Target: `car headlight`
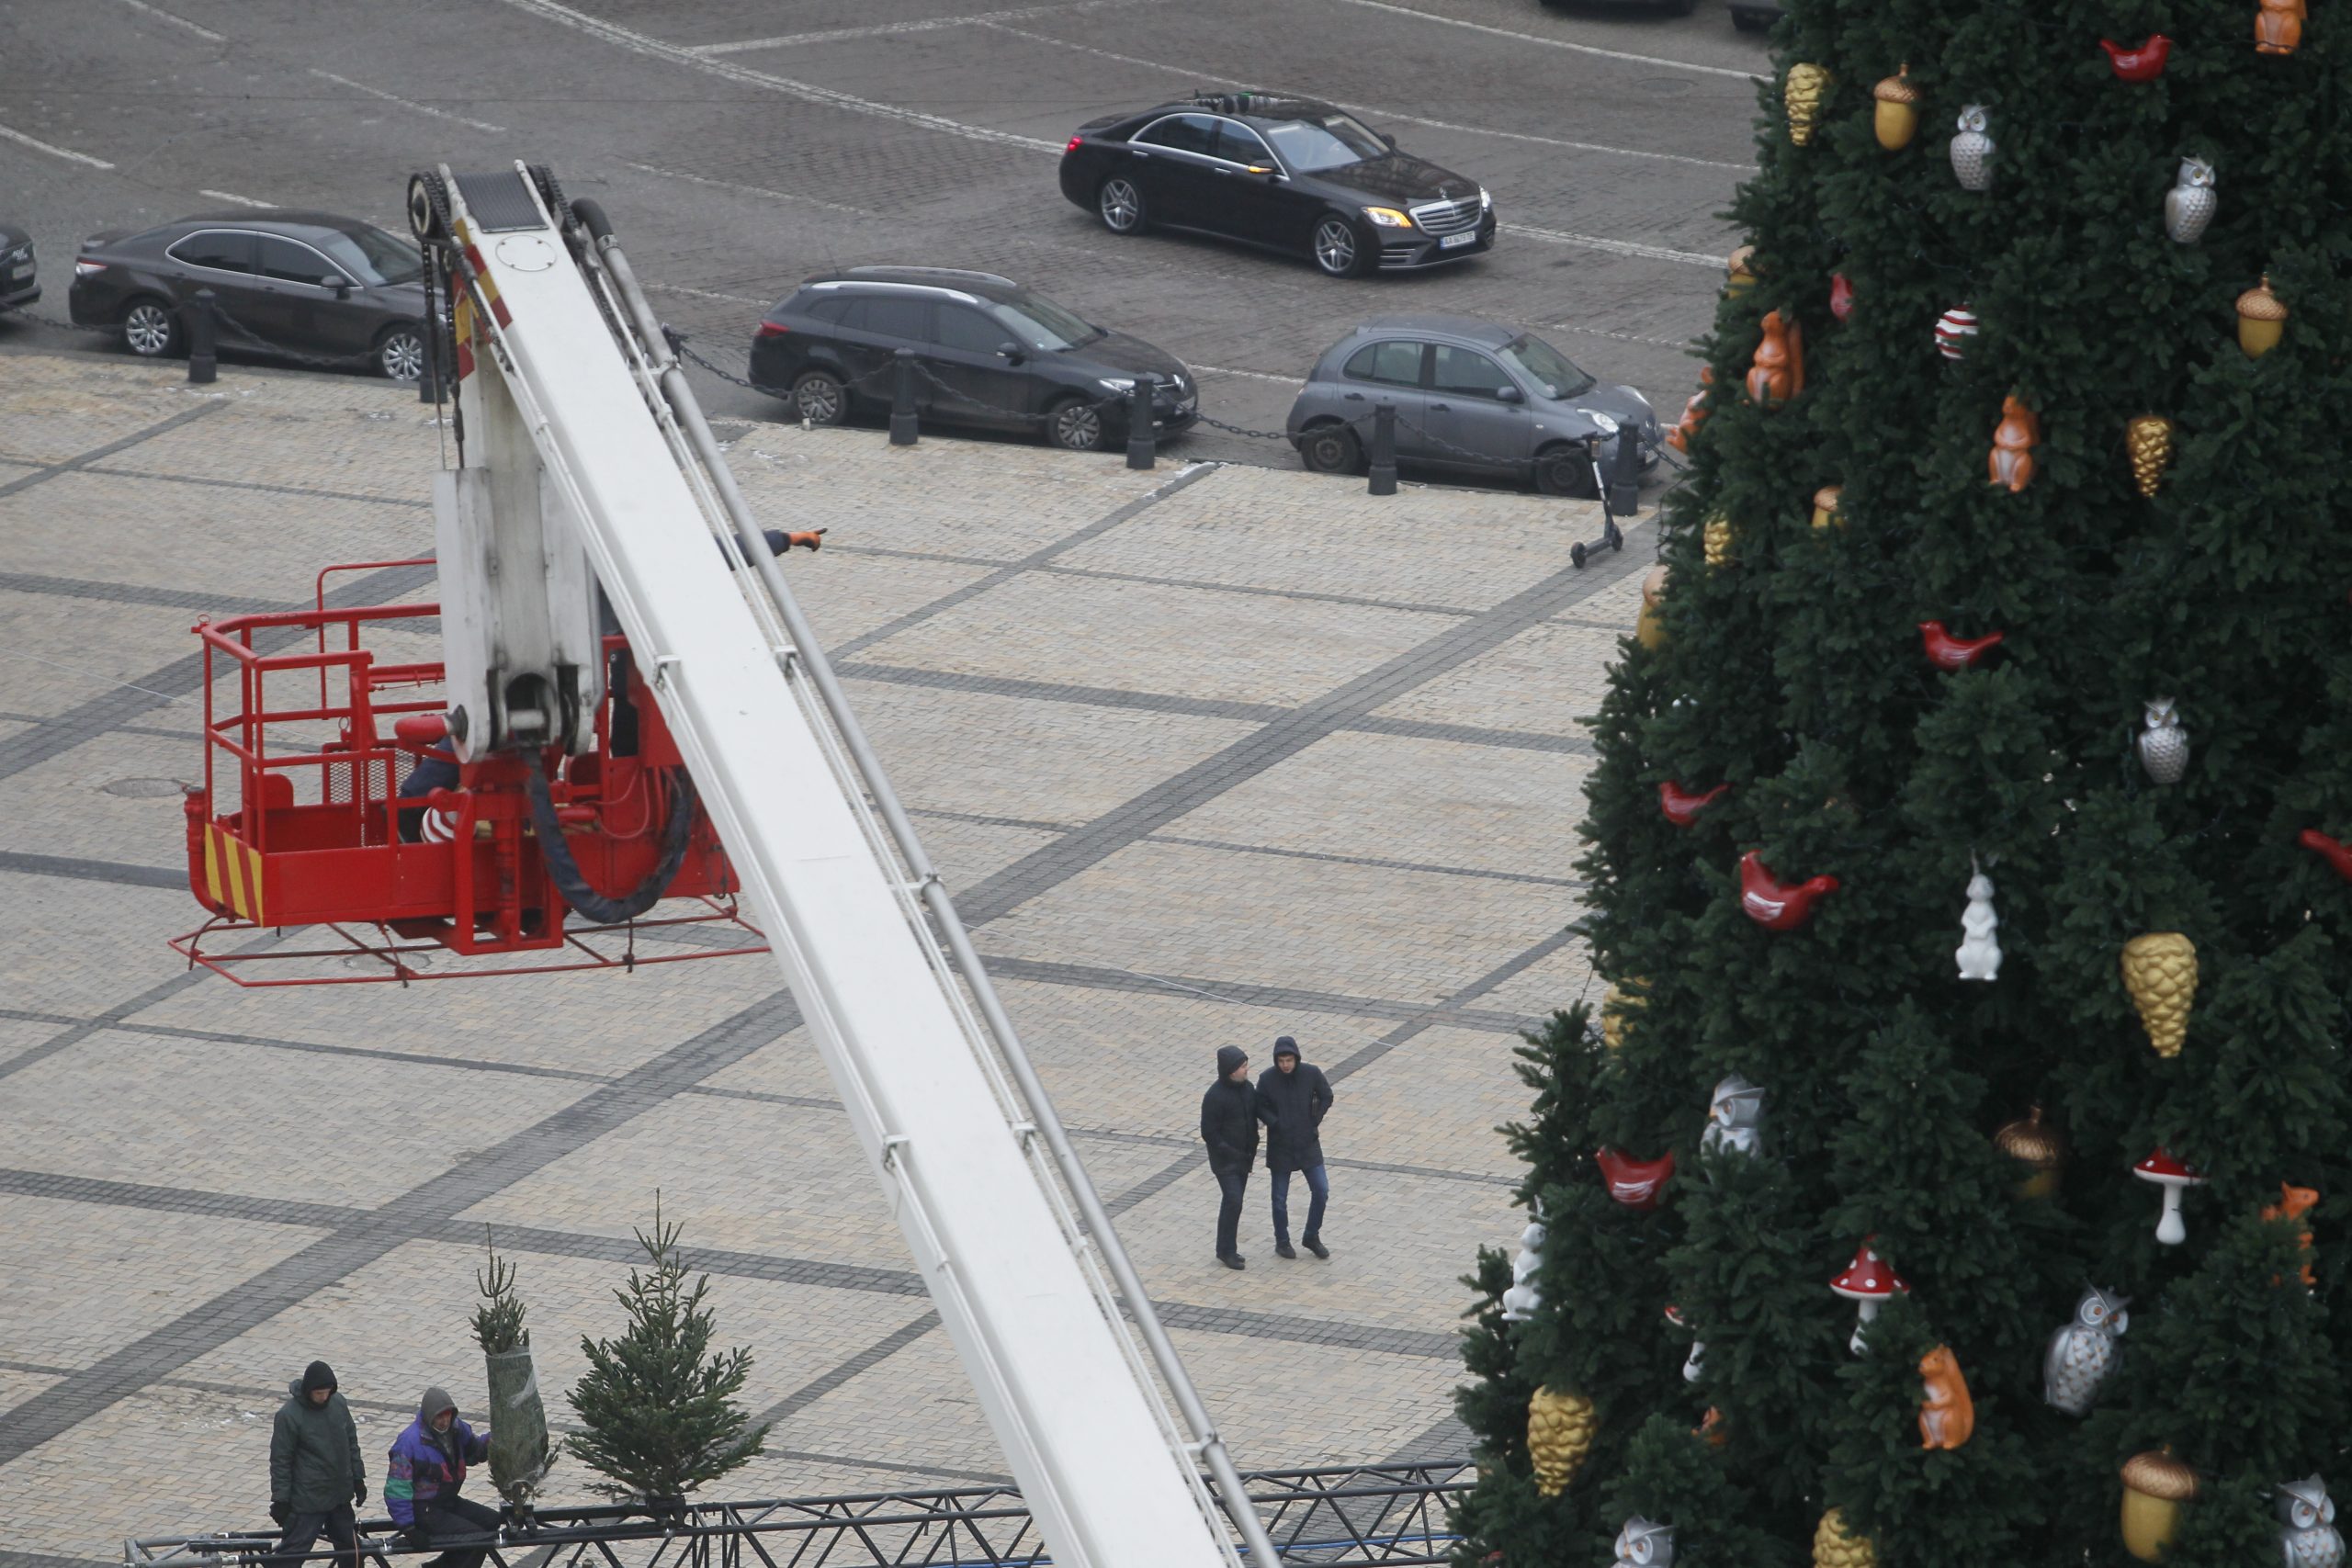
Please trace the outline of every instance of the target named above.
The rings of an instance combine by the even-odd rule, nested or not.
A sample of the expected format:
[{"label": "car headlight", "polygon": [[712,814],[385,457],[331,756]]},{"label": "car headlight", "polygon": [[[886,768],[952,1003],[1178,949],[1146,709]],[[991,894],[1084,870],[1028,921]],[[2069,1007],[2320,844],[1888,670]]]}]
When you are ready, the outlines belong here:
[{"label": "car headlight", "polygon": [[1484,210],[1490,211],[1494,206],[1491,195],[1485,187],[1481,186],[1479,192],[1480,208]]},{"label": "car headlight", "polygon": [[1603,436],[1611,436],[1617,434],[1620,423],[1610,414],[1595,410],[1581,409],[1577,411],[1591,421]]},{"label": "car headlight", "polygon": [[1386,228],[1413,228],[1413,222],[1407,214],[1395,209],[1383,207],[1364,207],[1362,211],[1377,226]]},{"label": "car headlight", "polygon": [[1131,391],[1135,384],[1133,378],[1104,378],[1098,379],[1098,385],[1107,390],[1116,392]]}]

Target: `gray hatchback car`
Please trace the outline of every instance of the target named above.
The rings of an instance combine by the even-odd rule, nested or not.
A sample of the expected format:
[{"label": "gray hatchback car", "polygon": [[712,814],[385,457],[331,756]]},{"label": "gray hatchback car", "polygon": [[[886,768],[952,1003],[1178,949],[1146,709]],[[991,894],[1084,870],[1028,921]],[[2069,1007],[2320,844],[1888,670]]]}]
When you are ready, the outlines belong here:
[{"label": "gray hatchback car", "polygon": [[1592,494],[1594,442],[1605,464],[1624,438],[1635,439],[1645,470],[1657,462],[1660,431],[1649,403],[1634,389],[1599,382],[1539,337],[1475,318],[1419,313],[1370,320],[1321,355],[1290,412],[1285,430],[1308,469],[1326,472],[1361,472],[1375,406],[1394,404],[1396,456],[1399,464],[1531,480],[1546,494]]}]

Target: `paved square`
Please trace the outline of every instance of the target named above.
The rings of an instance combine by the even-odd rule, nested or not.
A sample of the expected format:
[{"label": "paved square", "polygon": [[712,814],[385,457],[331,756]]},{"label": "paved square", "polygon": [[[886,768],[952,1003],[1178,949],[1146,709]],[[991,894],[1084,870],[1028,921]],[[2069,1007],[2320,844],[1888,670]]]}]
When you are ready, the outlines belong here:
[{"label": "paved square", "polygon": [[[520,1265],[545,1385],[577,1378],[580,1336],[617,1329],[613,1298],[657,1193],[712,1279],[723,1338],[756,1352],[748,1401],[775,1423],[767,1455],[723,1489],[763,1496],[942,1484],[1000,1475],[1004,1466],[774,965],[758,958],[507,981],[248,991],[185,967],[164,943],[200,918],[186,889],[180,785],[201,775],[196,616],[306,602],[322,565],[428,555],[438,432],[408,395],[368,380],[233,368],[207,394],[165,369],[61,355],[13,355],[0,381],[0,1568],[51,1568],[112,1556],[123,1538],[252,1525],[266,1508],[268,1416],[307,1359],[331,1359],[362,1419],[371,1471],[427,1382],[478,1405],[482,1375],[465,1325],[486,1224]],[[1455,1452],[1453,1333],[1472,1247],[1517,1234],[1501,1123],[1521,1111],[1515,1032],[1585,990],[1573,838],[1602,665],[1633,615],[1649,536],[1577,573],[1566,546],[1598,530],[1589,504],[1416,486],[1374,502],[1352,480],[1179,462],[1145,473],[1034,446],[730,425],[730,462],[767,524],[831,528],[826,549],[786,567],[948,878],[1102,1194],[1242,1466],[1272,1467]],[[1214,1048],[1238,1043],[1263,1065],[1285,1032],[1332,1076],[1330,1262],[1272,1258],[1262,1173],[1252,1181],[1239,1275],[1210,1258],[1214,1197],[1194,1132]],[[426,572],[379,570],[375,592],[429,598]],[[558,1472],[560,1496],[585,1495],[577,1464]]]}]

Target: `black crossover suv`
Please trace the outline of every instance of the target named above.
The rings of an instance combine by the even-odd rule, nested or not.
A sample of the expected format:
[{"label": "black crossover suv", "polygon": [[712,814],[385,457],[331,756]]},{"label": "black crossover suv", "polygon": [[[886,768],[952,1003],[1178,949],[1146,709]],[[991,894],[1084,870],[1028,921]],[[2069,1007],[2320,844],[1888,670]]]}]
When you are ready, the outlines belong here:
[{"label": "black crossover suv", "polygon": [[1069,140],[1059,166],[1060,189],[1071,202],[1093,211],[1113,232],[1130,235],[1155,225],[1215,234],[1309,258],[1325,274],[1338,277],[1434,265],[1491,250],[1498,227],[1492,199],[1478,183],[1399,151],[1393,137],[1374,132],[1351,115],[1328,104],[1285,95],[1219,94],[1087,123]]},{"label": "black crossover suv", "polygon": [[1161,435],[1182,432],[1198,419],[1197,383],[1179,361],[1149,344],[1091,325],[1066,309],[1000,276],[945,268],[865,266],[815,275],[764,316],[750,349],[752,378],[762,389],[788,399],[800,417],[815,424],[839,424],[855,409],[884,409],[892,399],[896,351],[911,350],[918,415],[948,423],[1042,433],[1055,446],[1089,452],[1126,437],[1128,405],[1138,373],[1154,376],[1154,429]]},{"label": "black crossover suv", "polygon": [[215,294],[220,348],[368,366],[394,380],[415,380],[424,362],[423,263],[417,245],[360,220],[314,211],[209,212],[129,235],[104,231],[82,243],[68,293],[71,319],[78,325],[115,328],[134,355],[158,356],[184,350],[181,306],[202,288]]}]

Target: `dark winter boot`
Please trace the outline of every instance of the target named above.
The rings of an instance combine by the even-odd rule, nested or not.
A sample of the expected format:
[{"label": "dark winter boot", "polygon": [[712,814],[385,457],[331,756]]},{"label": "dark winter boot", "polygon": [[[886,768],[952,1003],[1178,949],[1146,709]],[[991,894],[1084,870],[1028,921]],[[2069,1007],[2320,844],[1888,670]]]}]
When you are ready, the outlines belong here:
[{"label": "dark winter boot", "polygon": [[1329,1250],[1318,1237],[1306,1237],[1304,1241],[1305,1247],[1318,1258],[1328,1260],[1330,1255]]},{"label": "dark winter boot", "polygon": [[1279,1241],[1276,1246],[1275,1250],[1278,1256],[1284,1258],[1295,1259],[1297,1256],[1296,1252],[1287,1241]]}]

